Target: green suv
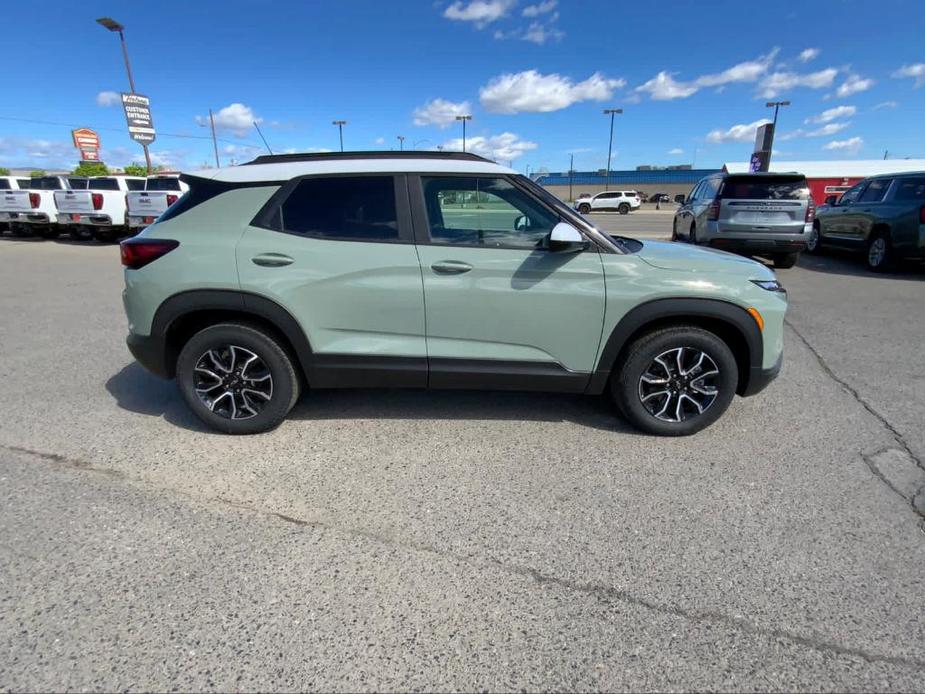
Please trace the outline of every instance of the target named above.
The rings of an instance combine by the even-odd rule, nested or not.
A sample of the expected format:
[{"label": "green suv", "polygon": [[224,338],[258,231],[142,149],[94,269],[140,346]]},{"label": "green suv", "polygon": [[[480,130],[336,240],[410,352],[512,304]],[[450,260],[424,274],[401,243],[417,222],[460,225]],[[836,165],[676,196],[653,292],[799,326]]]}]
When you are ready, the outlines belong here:
[{"label": "green suv", "polygon": [[471,153],[356,153],[262,156],[245,165],[182,175],[190,190],[140,235],[121,244],[126,286],[123,297],[129,324],[128,346],[138,361],[155,374],[176,380],[187,403],[205,423],[227,433],[263,432],[280,424],[305,389],[389,387],[495,389],[598,394],[609,390],[625,418],[646,432],[665,435],[694,434],[719,418],[735,396],[758,393],[779,373],[786,295],[770,270],[753,261],[719,251],[609,236],[529,179]]}]

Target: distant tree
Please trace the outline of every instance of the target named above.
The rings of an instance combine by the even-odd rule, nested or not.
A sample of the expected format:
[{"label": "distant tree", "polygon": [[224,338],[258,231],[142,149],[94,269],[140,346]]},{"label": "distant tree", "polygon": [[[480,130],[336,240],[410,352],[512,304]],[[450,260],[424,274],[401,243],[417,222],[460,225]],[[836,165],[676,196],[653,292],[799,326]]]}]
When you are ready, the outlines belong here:
[{"label": "distant tree", "polygon": [[45,170],[34,170],[30,172],[30,177],[34,178],[43,177],[47,174]]},{"label": "distant tree", "polygon": [[0,167],[0,175],[4,176],[8,176],[10,175],[10,171],[8,168],[4,167]]},{"label": "distant tree", "polygon": [[102,162],[95,162],[83,161],[73,170],[72,175],[85,177],[96,176],[104,176],[109,174],[109,168]]},{"label": "distant tree", "polygon": [[147,176],[147,170],[145,166],[141,164],[134,162],[124,167],[124,174],[132,176]]}]

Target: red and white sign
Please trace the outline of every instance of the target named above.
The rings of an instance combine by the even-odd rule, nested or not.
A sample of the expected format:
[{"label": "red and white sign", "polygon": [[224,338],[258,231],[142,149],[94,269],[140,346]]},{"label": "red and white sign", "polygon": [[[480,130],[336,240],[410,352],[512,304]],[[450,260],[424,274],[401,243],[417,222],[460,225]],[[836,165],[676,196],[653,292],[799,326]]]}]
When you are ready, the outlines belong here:
[{"label": "red and white sign", "polygon": [[94,131],[86,128],[72,130],[73,143],[75,147],[83,152],[90,151],[97,152],[100,148],[100,144],[99,135]]},{"label": "red and white sign", "polygon": [[99,161],[99,155],[97,150],[91,150],[81,149],[81,161]]}]

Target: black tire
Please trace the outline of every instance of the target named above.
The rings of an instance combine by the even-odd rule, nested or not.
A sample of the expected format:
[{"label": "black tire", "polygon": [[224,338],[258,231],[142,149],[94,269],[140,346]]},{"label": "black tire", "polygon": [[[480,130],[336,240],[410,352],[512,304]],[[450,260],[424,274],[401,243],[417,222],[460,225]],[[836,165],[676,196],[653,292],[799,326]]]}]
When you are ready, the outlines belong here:
[{"label": "black tire", "polygon": [[590,205],[586,204],[580,204],[578,208],[579,213],[583,214],[587,214],[591,211]]},{"label": "black tire", "polygon": [[53,240],[58,238],[60,234],[60,230],[55,226],[52,225],[48,226],[42,226],[36,229],[36,235],[45,240]]},{"label": "black tire", "polygon": [[679,236],[677,232],[677,221],[676,218],[673,222],[672,228],[671,241],[675,242],[679,241]]},{"label": "black tire", "polygon": [[822,249],[821,230],[818,222],[814,222],[812,230],[808,239],[806,249],[808,253],[817,255],[822,253]]},{"label": "black tire", "polygon": [[[730,348],[715,334],[694,326],[676,326],[656,330],[641,337],[632,343],[625,353],[625,357],[610,380],[611,393],[620,411],[629,422],[646,433],[665,436],[681,436],[694,434],[711,425],[725,412],[734,397],[738,382],[738,369],[736,360]],[[672,382],[666,385],[667,404],[663,396],[649,397],[654,410],[664,403],[665,408],[674,407],[666,416],[678,413],[678,401],[682,402],[678,421],[667,421],[649,410],[642,400],[644,388],[659,388],[659,386],[642,385],[642,377],[656,364],[655,358],[684,347],[682,361],[692,374],[671,376],[670,372],[664,376]],[[718,372],[715,376],[697,377],[698,371],[692,367],[698,353],[703,353],[712,361]],[[693,390],[694,386],[717,391],[711,399]],[[698,398],[704,409],[698,414],[690,402],[691,396]],[[672,384],[680,389],[676,395],[671,392]]]},{"label": "black tire", "polygon": [[874,272],[885,272],[890,270],[893,265],[894,255],[891,243],[889,232],[880,230],[871,233],[869,238],[865,247],[865,261],[868,269]]},{"label": "black tire", "polygon": [[[283,421],[298,399],[300,392],[300,381],[289,355],[276,339],[259,328],[242,323],[222,323],[205,328],[194,335],[183,347],[177,361],[176,377],[179,389],[188,405],[201,420],[213,429],[230,434],[255,434],[273,429]],[[269,399],[249,397],[245,402],[257,407],[256,414],[236,419],[212,410],[196,391],[198,374],[195,367],[212,350],[219,354],[230,352],[229,347],[250,352],[261,360],[260,371],[269,374]],[[227,398],[217,407],[218,398],[213,398],[212,407],[219,411],[228,403]],[[232,403],[241,403],[242,393],[231,393]],[[221,375],[231,378],[234,372],[220,371]],[[233,385],[222,394],[235,389]]]},{"label": "black tire", "polygon": [[69,234],[70,238],[76,241],[87,241],[92,239],[92,231],[85,226],[79,225],[70,227]]},{"label": "black tire", "polygon": [[799,256],[799,252],[793,253],[775,254],[772,258],[774,267],[778,269],[788,269],[793,267],[797,263]]},{"label": "black tire", "polygon": [[90,232],[93,239],[100,243],[106,244],[111,243],[115,240],[115,236],[111,229],[104,229],[92,228]]},{"label": "black tire", "polygon": [[697,245],[696,228],[696,224],[692,222],[689,232],[689,242],[694,245]]},{"label": "black tire", "polygon": [[622,203],[618,206],[618,210],[619,214],[624,215],[628,214],[630,210],[630,206],[626,203]]},{"label": "black tire", "polygon": [[11,223],[11,231],[14,236],[22,238],[34,236],[34,231],[31,225],[23,223]]}]

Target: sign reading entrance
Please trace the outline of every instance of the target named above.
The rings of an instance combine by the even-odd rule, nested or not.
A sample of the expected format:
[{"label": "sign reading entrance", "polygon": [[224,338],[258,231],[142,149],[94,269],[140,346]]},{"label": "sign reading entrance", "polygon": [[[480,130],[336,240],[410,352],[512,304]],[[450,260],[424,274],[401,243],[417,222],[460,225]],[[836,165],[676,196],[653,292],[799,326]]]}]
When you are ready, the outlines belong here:
[{"label": "sign reading entrance", "polygon": [[137,142],[147,146],[156,139],[156,133],[154,128],[150,110],[150,101],[148,97],[138,94],[122,93],[121,95],[130,137]]}]

